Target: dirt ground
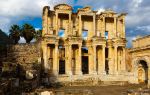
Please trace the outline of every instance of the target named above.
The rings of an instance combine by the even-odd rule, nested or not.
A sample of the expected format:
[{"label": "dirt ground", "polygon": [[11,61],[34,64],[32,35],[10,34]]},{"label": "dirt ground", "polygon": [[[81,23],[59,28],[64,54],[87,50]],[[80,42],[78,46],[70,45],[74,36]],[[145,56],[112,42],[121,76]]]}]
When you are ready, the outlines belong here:
[{"label": "dirt ground", "polygon": [[63,94],[57,93],[57,95],[127,95],[127,91],[129,90],[133,90],[141,88],[145,88],[147,86],[145,85],[129,85],[121,86],[114,85],[110,86],[91,86],[89,87],[85,86],[87,87],[83,86],[76,86],[68,87],[64,87],[57,89],[58,92],[62,91],[65,93]]}]

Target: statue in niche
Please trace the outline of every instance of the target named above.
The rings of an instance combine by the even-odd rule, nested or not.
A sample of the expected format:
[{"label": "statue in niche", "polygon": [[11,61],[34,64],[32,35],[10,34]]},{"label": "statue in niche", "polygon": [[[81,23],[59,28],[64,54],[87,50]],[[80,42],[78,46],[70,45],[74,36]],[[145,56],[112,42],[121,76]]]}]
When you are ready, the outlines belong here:
[{"label": "statue in niche", "polygon": [[144,83],[144,77],[145,73],[144,75],[144,69],[140,66],[138,70],[138,82],[140,83]]}]

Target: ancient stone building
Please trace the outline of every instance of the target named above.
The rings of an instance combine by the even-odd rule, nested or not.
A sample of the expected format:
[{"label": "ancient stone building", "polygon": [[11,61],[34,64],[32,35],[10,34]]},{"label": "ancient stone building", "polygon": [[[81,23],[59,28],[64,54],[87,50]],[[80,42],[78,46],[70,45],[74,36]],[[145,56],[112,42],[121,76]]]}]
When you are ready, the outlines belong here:
[{"label": "ancient stone building", "polygon": [[150,35],[147,36],[138,38],[135,40],[133,40],[132,47],[129,51],[129,54],[131,58],[132,69],[131,71],[133,74],[133,79],[134,81],[132,82],[137,83],[142,83],[146,82],[146,83],[150,84],[150,67],[149,69],[150,65]]},{"label": "ancient stone building", "polygon": [[73,8],[66,4],[59,4],[54,7],[54,10],[50,10],[50,6],[45,6],[43,9],[43,28],[42,35],[43,39],[42,43],[43,57],[43,62],[46,73],[51,73],[55,75],[59,81],[72,81],[80,79],[83,80],[89,78],[97,78],[103,81],[124,81],[127,80],[123,77],[126,70],[125,61],[125,49],[126,45],[125,28],[125,19],[126,13],[117,14],[117,13],[111,10],[107,10],[97,15],[97,11],[93,11],[90,7],[86,7],[78,9],[77,12],[73,12]]}]

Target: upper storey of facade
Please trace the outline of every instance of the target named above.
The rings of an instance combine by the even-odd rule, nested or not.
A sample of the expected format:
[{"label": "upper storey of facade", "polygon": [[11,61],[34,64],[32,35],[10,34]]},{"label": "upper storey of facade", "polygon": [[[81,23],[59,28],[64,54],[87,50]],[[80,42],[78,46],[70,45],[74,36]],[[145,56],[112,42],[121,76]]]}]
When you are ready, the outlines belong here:
[{"label": "upper storey of facade", "polygon": [[43,36],[47,36],[49,35],[58,37],[61,36],[65,38],[70,37],[82,37],[88,39],[90,39],[94,37],[100,37],[108,39],[121,38],[125,38],[125,18],[126,14],[124,13],[118,14],[111,10],[107,10],[98,14],[97,15],[97,11],[93,11],[90,7],[79,8],[75,14],[72,10],[74,9],[72,7],[66,4],[59,4],[54,7],[54,10],[50,10],[50,8],[49,6],[45,6],[43,9],[43,17],[42,15],[43,21],[43,30],[42,34]]}]

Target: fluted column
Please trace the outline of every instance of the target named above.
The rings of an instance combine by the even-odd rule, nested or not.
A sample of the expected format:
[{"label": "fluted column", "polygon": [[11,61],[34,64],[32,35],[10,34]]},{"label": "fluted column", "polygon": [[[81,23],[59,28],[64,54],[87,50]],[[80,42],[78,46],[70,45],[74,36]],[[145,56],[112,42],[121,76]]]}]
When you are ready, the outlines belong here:
[{"label": "fluted column", "polygon": [[59,55],[58,49],[58,45],[56,43],[55,46],[54,54],[53,67],[53,71],[54,75],[58,75],[59,69],[58,70],[59,66],[58,68],[59,64],[59,59],[58,55]]},{"label": "fluted column", "polygon": [[71,49],[71,45],[66,45],[65,47],[65,51],[66,61],[65,67],[66,65],[66,70],[65,70],[67,75],[72,75],[71,64],[71,58],[72,60],[71,55],[71,51],[72,53]]},{"label": "fluted column", "polygon": [[78,47],[78,56],[75,57],[77,57],[76,60],[77,58],[76,63],[75,70],[75,74],[80,75],[82,75],[82,67],[81,69],[82,65],[81,60],[82,57],[81,52],[81,47],[83,46],[79,45],[78,44],[79,49]]},{"label": "fluted column", "polygon": [[102,47],[100,51],[102,51],[98,53],[100,53],[100,56],[98,57],[101,57],[97,59],[100,59],[98,65],[98,74],[106,75],[104,74],[106,74],[105,67],[105,47],[107,46],[103,45],[102,46]]},{"label": "fluted column", "polygon": [[122,29],[123,30],[122,33],[123,31],[122,35],[123,33],[122,37],[125,38],[125,20],[123,18]]},{"label": "fluted column", "polygon": [[114,58],[115,70],[115,74],[118,74],[118,59],[117,56],[118,58],[117,51],[118,46],[114,46]]},{"label": "fluted column", "polygon": [[112,46],[109,46],[108,48],[109,52],[108,50],[109,62],[108,61],[109,69],[109,74],[114,74],[114,65],[112,61],[113,61],[113,57],[112,53],[113,51],[112,50]]},{"label": "fluted column", "polygon": [[82,22],[81,15],[79,15],[79,36],[82,36]]},{"label": "fluted column", "polygon": [[93,74],[94,63],[93,56],[93,49],[91,45],[89,45],[88,48],[88,68],[89,74]]},{"label": "fluted column", "polygon": [[102,51],[102,55],[103,59],[102,62],[103,60],[102,67],[102,74],[106,74],[105,67],[105,59],[106,61],[105,56],[105,50],[106,46],[104,45],[103,44]]},{"label": "fluted column", "polygon": [[116,39],[117,35],[117,24],[116,20],[117,22],[116,17],[114,17],[114,28],[113,37],[115,37]]},{"label": "fluted column", "polygon": [[45,43],[43,44],[42,45],[43,49],[43,53],[44,65],[45,72],[48,73],[48,71],[50,68],[48,62],[48,57],[47,48],[47,44]]},{"label": "fluted column", "polygon": [[72,23],[71,18],[71,13],[69,13],[69,29],[68,30],[69,34],[67,35],[72,35],[72,25],[71,21]]},{"label": "fluted column", "polygon": [[55,22],[56,20],[55,24],[56,22],[55,28],[56,26],[56,35],[58,35],[58,13],[56,11],[56,15]]},{"label": "fluted column", "polygon": [[95,19],[96,21],[95,16],[94,14],[93,19],[93,34],[94,32],[93,36],[96,36],[96,28],[95,23],[96,25]]},{"label": "fluted column", "polygon": [[123,48],[123,50],[122,54],[123,52],[122,57],[122,67],[121,65],[122,72],[125,72],[126,70],[125,57],[125,52],[126,54],[125,49],[125,47],[121,47]]},{"label": "fluted column", "polygon": [[103,25],[102,30],[102,37],[105,37],[105,17],[103,17],[103,22],[102,22],[103,24],[102,27]]},{"label": "fluted column", "polygon": [[96,45],[94,45],[93,48],[93,74],[97,74],[96,68],[97,64],[96,66],[97,63],[96,56],[96,51],[97,53],[96,49]]}]

